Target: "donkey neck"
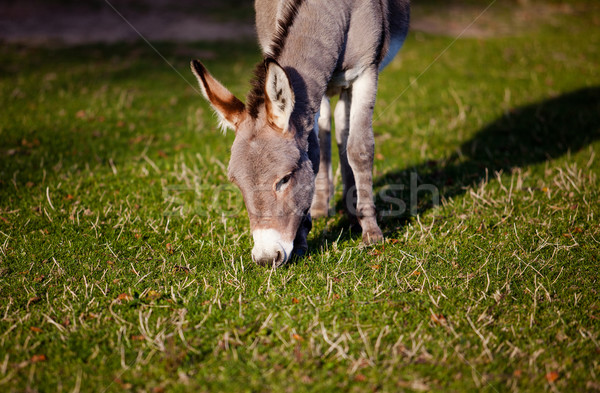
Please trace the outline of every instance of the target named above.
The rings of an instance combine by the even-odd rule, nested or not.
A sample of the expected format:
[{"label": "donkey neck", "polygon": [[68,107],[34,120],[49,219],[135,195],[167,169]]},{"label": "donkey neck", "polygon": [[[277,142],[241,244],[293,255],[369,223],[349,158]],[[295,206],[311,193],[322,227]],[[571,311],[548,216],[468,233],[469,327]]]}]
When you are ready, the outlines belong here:
[{"label": "donkey neck", "polygon": [[319,109],[322,98],[326,92],[327,83],[336,65],[318,63],[314,65],[309,61],[302,62],[292,61],[282,58],[280,63],[287,73],[293,89],[295,97],[295,104],[291,119],[295,126],[300,128],[305,136],[311,131],[314,125],[314,119]]},{"label": "donkey neck", "polygon": [[318,7],[306,2],[302,3],[292,24],[287,27],[287,35],[280,47],[276,48],[278,62],[286,71],[290,79],[295,96],[295,106],[292,115],[292,120],[296,126],[300,127],[305,137],[313,130],[315,116],[319,110],[321,101],[326,92],[328,84],[340,58],[346,37],[346,29],[340,26],[347,26],[349,12],[344,12],[343,0],[334,9],[329,2],[324,2]]}]

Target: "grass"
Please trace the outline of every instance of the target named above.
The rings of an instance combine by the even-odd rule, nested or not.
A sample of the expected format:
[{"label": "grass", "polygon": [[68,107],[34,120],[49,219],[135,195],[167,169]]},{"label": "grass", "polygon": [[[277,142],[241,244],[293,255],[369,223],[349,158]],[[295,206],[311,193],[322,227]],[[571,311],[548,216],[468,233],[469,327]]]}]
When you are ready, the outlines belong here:
[{"label": "grass", "polygon": [[[509,37],[458,39],[413,32],[399,57],[381,76],[375,124],[377,134],[375,187],[386,244],[362,249],[359,234],[348,229],[345,217],[318,220],[310,236],[310,256],[277,271],[256,267],[250,260],[251,238],[239,193],[227,184],[226,169],[233,134],[220,135],[213,115],[196,91],[144,44],[55,48],[2,45],[0,51],[0,389],[7,392],[38,391],[160,392],[173,391],[592,391],[600,389],[599,219],[600,125],[599,22],[592,4],[581,3],[585,12],[562,15],[552,23]],[[204,57],[210,70],[240,98],[246,93],[252,65],[259,60],[256,44],[155,44],[187,81],[193,81],[187,66],[190,57]]]}]

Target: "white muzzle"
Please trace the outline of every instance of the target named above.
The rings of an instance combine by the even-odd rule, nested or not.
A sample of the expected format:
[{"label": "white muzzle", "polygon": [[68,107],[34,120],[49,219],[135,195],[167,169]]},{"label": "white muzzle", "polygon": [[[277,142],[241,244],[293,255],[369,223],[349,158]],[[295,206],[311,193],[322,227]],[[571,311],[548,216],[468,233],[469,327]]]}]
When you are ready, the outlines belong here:
[{"label": "white muzzle", "polygon": [[293,249],[293,242],[284,241],[280,233],[273,229],[258,229],[253,232],[254,246],[252,250],[252,259],[257,263],[264,266],[272,266],[277,267],[282,265],[288,261],[291,256]]}]

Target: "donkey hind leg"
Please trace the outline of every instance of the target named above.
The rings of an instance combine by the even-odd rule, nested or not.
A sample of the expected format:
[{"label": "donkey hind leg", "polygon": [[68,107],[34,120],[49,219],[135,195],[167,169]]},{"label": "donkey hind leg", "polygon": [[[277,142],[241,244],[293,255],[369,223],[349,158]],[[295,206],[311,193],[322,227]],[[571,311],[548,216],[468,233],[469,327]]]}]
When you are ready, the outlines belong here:
[{"label": "donkey hind leg", "polygon": [[351,221],[356,221],[356,197],[354,176],[348,160],[347,149],[347,145],[350,128],[350,113],[352,92],[348,89],[342,89],[340,93],[339,100],[334,111],[335,131],[335,135],[338,147],[339,156],[343,187],[342,201],[345,209]]},{"label": "donkey hind leg", "polygon": [[356,208],[356,214],[363,231],[362,239],[364,244],[378,243],[384,239],[376,220],[376,211],[373,199],[372,178],[374,151],[374,139],[372,123],[377,86],[378,73],[376,67],[370,67],[352,84],[352,100],[350,110],[350,128],[347,145],[348,162],[352,170],[356,184],[357,199]]},{"label": "donkey hind leg", "polygon": [[329,97],[323,97],[320,108],[320,112],[317,123],[318,129],[318,134],[320,153],[320,159],[319,170],[315,182],[315,192],[312,203],[311,210],[312,217],[326,217],[330,212],[330,200],[332,199],[334,190],[331,162],[331,111]]}]

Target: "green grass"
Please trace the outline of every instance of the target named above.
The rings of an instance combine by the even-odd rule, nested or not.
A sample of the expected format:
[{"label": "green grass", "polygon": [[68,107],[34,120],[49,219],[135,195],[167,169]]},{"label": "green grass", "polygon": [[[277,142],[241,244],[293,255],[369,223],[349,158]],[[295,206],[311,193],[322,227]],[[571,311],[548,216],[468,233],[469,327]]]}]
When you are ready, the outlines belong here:
[{"label": "green grass", "polygon": [[[563,15],[555,22],[513,37],[457,40],[414,32],[399,57],[381,76],[375,124],[377,134],[375,188],[398,200],[376,199],[381,213],[407,205],[405,214],[380,218],[386,244],[362,249],[359,236],[340,215],[317,221],[310,237],[310,256],[278,270],[263,269],[251,263],[248,222],[239,194],[227,184],[226,169],[233,133],[219,134],[214,116],[200,95],[144,44],[46,49],[9,45],[0,46],[0,391],[89,391],[108,392],[249,391],[592,391],[600,389],[600,186],[600,51],[599,20],[593,11]],[[156,48],[192,83],[188,59],[202,53],[210,70],[240,98],[246,93],[252,66],[259,58],[256,44],[160,44]],[[442,203],[436,207],[431,192],[410,193],[427,184],[437,187]],[[404,190],[388,191],[393,184],[403,184]]]}]

